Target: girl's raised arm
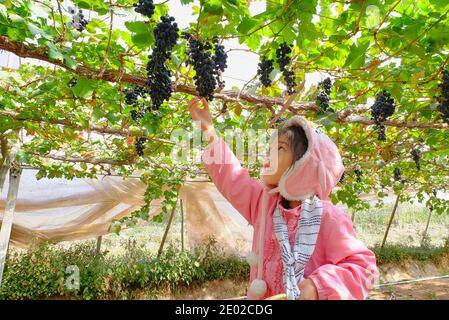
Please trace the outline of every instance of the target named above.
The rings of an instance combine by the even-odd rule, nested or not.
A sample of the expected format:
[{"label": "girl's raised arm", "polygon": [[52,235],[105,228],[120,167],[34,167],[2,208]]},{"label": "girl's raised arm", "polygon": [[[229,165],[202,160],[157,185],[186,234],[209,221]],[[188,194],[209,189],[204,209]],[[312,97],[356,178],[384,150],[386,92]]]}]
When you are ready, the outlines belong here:
[{"label": "girl's raised arm", "polygon": [[208,136],[214,139],[204,151],[201,157],[206,169],[215,185],[220,192],[232,205],[237,210],[242,214],[249,224],[253,225],[256,220],[260,202],[264,191],[264,187],[261,182],[254,178],[250,177],[248,170],[242,167],[240,163],[224,140],[216,135],[212,122],[207,102],[203,100],[204,109],[198,108],[198,99],[194,99],[189,104],[189,110],[193,120],[201,122],[201,128]]}]

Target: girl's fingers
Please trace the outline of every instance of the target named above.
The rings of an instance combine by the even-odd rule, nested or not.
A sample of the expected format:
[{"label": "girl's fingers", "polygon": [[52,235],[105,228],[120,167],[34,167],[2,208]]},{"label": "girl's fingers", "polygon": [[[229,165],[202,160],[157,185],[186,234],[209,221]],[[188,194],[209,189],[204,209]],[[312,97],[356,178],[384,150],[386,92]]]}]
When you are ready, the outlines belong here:
[{"label": "girl's fingers", "polygon": [[192,109],[194,106],[198,106],[198,101],[199,101],[198,97],[194,97],[196,98],[191,99],[188,104],[188,109]]},{"label": "girl's fingers", "polygon": [[205,98],[201,98],[201,100],[205,110],[209,110],[209,108],[207,100]]}]

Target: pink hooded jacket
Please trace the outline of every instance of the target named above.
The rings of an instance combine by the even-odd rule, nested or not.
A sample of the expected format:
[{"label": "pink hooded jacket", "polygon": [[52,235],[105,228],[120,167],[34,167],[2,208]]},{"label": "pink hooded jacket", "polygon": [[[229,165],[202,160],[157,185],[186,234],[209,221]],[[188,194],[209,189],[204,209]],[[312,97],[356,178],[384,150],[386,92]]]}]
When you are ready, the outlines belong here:
[{"label": "pink hooded jacket", "polygon": [[260,180],[250,177],[247,169],[243,168],[224,140],[220,137],[205,149],[202,155],[203,162],[216,187],[222,194],[243,216],[254,229],[252,250],[255,257],[251,262],[250,283],[258,277],[258,266],[261,266],[262,278],[266,283],[266,293],[261,297],[257,297],[248,290],[247,299],[262,299],[285,292],[283,286],[283,267],[278,243],[273,228],[273,214],[276,206],[279,207],[286,220],[291,246],[293,242],[302,205],[291,209],[284,209],[281,203],[281,196],[288,200],[303,200],[315,194],[321,200],[323,207],[320,229],[313,254],[305,267],[304,279],[311,279],[317,287],[319,299],[365,299],[378,276],[375,255],[357,238],[351,221],[345,213],[330,202],[328,196],[332,189],[339,181],[344,171],[338,149],[330,139],[311,123],[301,116],[295,116],[284,122],[284,126],[298,125],[304,129],[308,142],[308,148],[303,156],[282,175],[278,188],[270,189]]}]

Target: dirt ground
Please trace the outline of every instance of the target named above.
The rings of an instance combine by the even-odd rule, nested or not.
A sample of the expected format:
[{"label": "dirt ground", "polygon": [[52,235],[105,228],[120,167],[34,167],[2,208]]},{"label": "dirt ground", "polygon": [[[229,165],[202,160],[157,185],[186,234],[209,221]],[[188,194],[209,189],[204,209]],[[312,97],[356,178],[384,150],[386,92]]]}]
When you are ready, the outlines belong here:
[{"label": "dirt ground", "polygon": [[[367,300],[449,300],[449,278],[435,280],[427,280],[413,283],[388,286],[373,290]],[[242,281],[237,283],[227,280],[222,281],[215,281],[209,282],[200,287],[193,286],[175,293],[169,293],[156,297],[159,299],[197,299],[201,300],[220,299],[240,299],[244,297],[247,283]]]},{"label": "dirt ground", "polygon": [[[384,284],[406,281],[410,280],[430,278],[445,275],[449,275],[449,257],[443,257],[438,262],[424,261],[405,260],[400,263],[387,263],[379,266],[381,284],[377,289],[372,290],[368,298],[370,300],[449,300],[449,278],[436,279],[430,280],[424,280],[417,282],[389,285]],[[154,299],[197,299],[201,300],[216,299],[243,299],[246,294],[247,281],[216,280],[200,285],[192,285],[187,288],[181,288],[176,292],[171,292],[167,290],[158,294]],[[146,299],[143,295],[141,298]]]},{"label": "dirt ground", "polygon": [[429,280],[414,283],[389,286],[383,287],[372,292],[369,297],[370,300],[449,300],[449,278],[443,278],[445,279]]}]

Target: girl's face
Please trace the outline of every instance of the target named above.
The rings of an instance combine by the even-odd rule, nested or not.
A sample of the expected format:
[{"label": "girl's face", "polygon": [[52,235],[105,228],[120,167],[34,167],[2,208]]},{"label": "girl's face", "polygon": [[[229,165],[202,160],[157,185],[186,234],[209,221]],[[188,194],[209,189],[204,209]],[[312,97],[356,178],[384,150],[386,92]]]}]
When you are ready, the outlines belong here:
[{"label": "girl's face", "polygon": [[[266,185],[274,187],[278,186],[278,184],[283,173],[292,165],[293,159],[293,154],[289,144],[287,140],[281,136],[277,138],[277,144],[276,139],[271,143],[270,148],[270,154],[265,158],[261,174],[263,180]],[[273,150],[276,148],[277,146],[277,150]]]}]

